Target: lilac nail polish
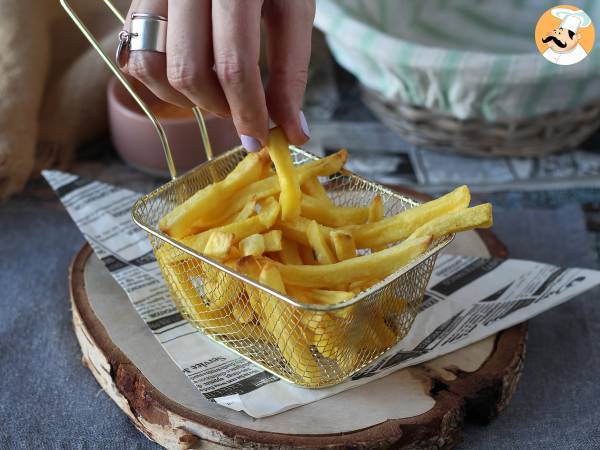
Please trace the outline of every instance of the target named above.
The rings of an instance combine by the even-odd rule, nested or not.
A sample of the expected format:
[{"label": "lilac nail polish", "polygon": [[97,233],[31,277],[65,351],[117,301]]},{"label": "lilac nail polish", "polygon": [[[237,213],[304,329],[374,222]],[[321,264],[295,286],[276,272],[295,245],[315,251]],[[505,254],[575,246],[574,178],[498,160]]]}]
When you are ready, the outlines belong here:
[{"label": "lilac nail polish", "polygon": [[241,134],[243,135],[240,135],[240,139],[243,146],[247,151],[251,152],[255,152],[261,149],[261,144],[259,140],[251,136],[245,135]]},{"label": "lilac nail polish", "polygon": [[306,137],[310,139],[311,138],[311,134],[308,126],[306,118],[302,110],[301,112],[300,110],[299,115],[300,125],[302,130]]}]

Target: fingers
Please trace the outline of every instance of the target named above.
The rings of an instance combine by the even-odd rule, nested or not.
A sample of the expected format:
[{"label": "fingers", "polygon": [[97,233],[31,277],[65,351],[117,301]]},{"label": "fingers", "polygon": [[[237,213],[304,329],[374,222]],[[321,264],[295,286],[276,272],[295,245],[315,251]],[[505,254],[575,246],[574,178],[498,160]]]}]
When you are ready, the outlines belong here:
[{"label": "fingers", "polygon": [[[166,71],[166,55],[162,53],[147,51],[131,51],[129,55],[124,71],[141,82],[153,93],[161,99],[167,102],[184,107],[189,107],[193,105],[186,97],[171,86],[168,81]],[[167,8],[167,0],[135,0],[131,5],[126,25],[129,26],[130,19],[132,12],[154,14],[167,17],[168,13]]]},{"label": "fingers", "polygon": [[265,7],[265,22],[268,33],[269,80],[266,92],[266,99],[269,113],[272,120],[284,130],[289,141],[294,144],[299,145],[307,141],[311,136],[303,114],[301,108],[307,80],[307,73],[310,58],[312,27],[315,11],[315,0],[269,0]]},{"label": "fingers", "polygon": [[260,28],[262,0],[213,0],[212,7],[213,35],[213,48],[217,77],[228,101],[233,119],[243,144],[248,151],[256,151],[267,143],[268,135],[268,116],[265,98],[258,65],[260,49]]},{"label": "fingers", "polygon": [[211,18],[211,0],[176,0],[168,2],[169,24],[167,31],[167,48],[166,71],[168,82],[175,89],[186,96],[191,102],[205,110],[210,111],[222,116],[229,116],[229,107],[226,99],[216,74],[213,69],[214,62],[212,45]]}]

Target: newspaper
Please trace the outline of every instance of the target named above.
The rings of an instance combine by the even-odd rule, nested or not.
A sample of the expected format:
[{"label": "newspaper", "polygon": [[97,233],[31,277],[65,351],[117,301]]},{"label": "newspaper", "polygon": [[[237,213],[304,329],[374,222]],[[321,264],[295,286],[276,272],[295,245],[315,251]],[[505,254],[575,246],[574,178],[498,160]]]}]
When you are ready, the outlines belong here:
[{"label": "newspaper", "polygon": [[139,193],[57,171],[44,171],[44,175],[89,243],[115,279],[126,292],[136,310],[174,362],[205,397],[209,400],[257,418],[273,415],[298,406],[324,398],[384,376],[394,371],[438,357],[485,338],[568,300],[600,283],[600,271],[572,268],[562,268],[530,261],[489,259],[441,254],[434,269],[423,304],[409,335],[375,362],[347,381],[334,387],[314,390],[293,386],[207,338],[186,322],[174,306],[145,233],[131,221],[130,210]]}]

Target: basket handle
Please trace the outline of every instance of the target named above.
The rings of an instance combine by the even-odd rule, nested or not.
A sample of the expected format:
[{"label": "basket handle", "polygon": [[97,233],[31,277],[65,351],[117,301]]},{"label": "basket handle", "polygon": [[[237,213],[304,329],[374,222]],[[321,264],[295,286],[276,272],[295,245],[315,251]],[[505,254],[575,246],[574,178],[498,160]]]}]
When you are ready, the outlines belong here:
[{"label": "basket handle", "polygon": [[[133,98],[150,120],[158,135],[162,146],[170,175],[173,180],[177,177],[177,173],[168,140],[164,129],[154,114],[141,98],[135,91],[125,76],[112,59],[108,57],[101,47],[97,40],[71,6],[68,0],[60,0],[60,4],[105,63],[128,92]],[[213,156],[212,148],[203,116],[202,111],[197,107],[193,107],[192,110],[199,127],[207,160],[211,160]],[[102,0],[108,9],[112,12],[121,23],[125,23],[125,18],[118,10],[110,0]]]}]

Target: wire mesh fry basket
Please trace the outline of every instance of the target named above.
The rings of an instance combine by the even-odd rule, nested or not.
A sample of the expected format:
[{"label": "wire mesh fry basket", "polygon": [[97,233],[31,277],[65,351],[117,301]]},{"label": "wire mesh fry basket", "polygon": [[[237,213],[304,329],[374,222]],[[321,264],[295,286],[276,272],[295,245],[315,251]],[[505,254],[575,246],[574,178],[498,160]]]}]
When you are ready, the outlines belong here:
[{"label": "wire mesh fry basket", "polygon": [[[436,240],[425,253],[378,283],[349,300],[331,305],[309,303],[273,290],[221,263],[205,256],[160,231],[158,220],[197,191],[224,178],[247,155],[241,146],[213,159],[200,109],[194,109],[203,138],[208,161],[183,175],[177,176],[166,136],[158,120],[135,92],[113,61],[109,58],[66,0],[60,0],[64,8],[118,79],[124,85],[153,123],[160,137],[172,177],[171,181],[139,199],[132,208],[133,221],[147,232],[157,260],[175,304],[185,319],[210,338],[283,379],[303,387],[318,388],[336,384],[348,378],[373,361],[403,338],[408,333],[418,313],[438,252],[452,240],[453,235]],[[343,172],[329,178],[326,187],[335,203],[340,206],[367,206],[376,194],[382,195],[387,216],[415,206],[417,202],[349,172]],[[289,147],[295,164],[301,164],[317,157],[295,147]],[[108,0],[103,1],[122,22],[122,17]]]},{"label": "wire mesh fry basket", "polygon": [[[198,167],[141,198],[133,207],[134,221],[147,231],[159,264],[176,305],[187,320],[209,337],[282,378],[298,385],[317,388],[341,382],[374,360],[406,335],[417,314],[438,253],[452,238],[448,237],[436,241],[426,253],[386,279],[348,301],[334,305],[314,305],[276,292],[218,262],[204,256],[161,232],[158,226],[159,219],[200,189],[226,176],[246,154],[242,148],[237,148]],[[346,206],[366,206],[378,192],[385,200],[388,215],[416,206],[416,202],[353,174],[343,173],[330,178],[326,186],[336,204]],[[296,165],[317,157],[295,147],[289,147]]]}]

